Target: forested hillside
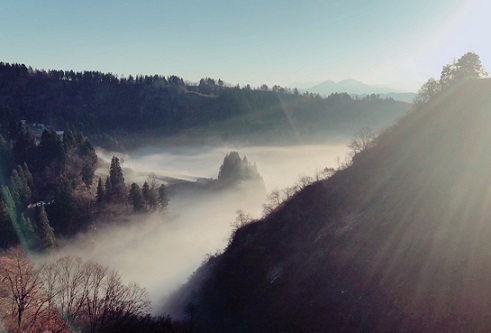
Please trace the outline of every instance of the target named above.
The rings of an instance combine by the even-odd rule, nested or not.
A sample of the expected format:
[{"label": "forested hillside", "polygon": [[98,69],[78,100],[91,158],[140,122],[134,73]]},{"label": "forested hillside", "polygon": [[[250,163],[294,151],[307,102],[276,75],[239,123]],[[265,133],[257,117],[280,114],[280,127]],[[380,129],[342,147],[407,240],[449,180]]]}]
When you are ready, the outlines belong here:
[{"label": "forested hillside", "polygon": [[18,121],[23,119],[30,123],[43,123],[62,130],[67,123],[73,124],[91,138],[94,143],[108,146],[122,141],[128,146],[176,134],[189,129],[197,130],[200,137],[235,138],[257,140],[262,137],[269,142],[275,138],[279,140],[305,140],[318,137],[342,135],[350,135],[362,126],[369,126],[376,129],[389,125],[407,111],[409,104],[388,99],[382,99],[375,95],[355,99],[344,93],[332,95],[326,98],[277,86],[269,88],[265,85],[258,88],[231,86],[222,81],[206,78],[197,83],[191,83],[175,76],[131,76],[120,78],[112,74],[93,71],[78,72],[57,70],[36,70],[24,65],[0,63],[0,116],[7,120],[14,118]]},{"label": "forested hillside", "polygon": [[195,274],[169,305],[169,309],[193,322],[205,332],[486,332],[491,330],[489,312],[491,304],[491,226],[490,222],[491,144],[491,80],[471,80],[455,83],[422,103],[398,124],[387,130],[372,144],[357,152],[351,165],[335,173],[332,177],[309,186],[278,206],[274,212],[262,220],[250,223],[237,230],[223,254],[211,257]]}]

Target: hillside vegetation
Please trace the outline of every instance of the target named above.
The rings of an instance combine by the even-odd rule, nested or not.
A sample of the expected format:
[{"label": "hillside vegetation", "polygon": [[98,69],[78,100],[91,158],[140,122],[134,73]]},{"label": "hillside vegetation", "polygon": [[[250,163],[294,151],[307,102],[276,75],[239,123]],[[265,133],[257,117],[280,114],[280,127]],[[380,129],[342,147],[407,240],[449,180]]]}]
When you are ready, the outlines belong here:
[{"label": "hillside vegetation", "polygon": [[380,135],[373,146],[355,155],[351,166],[337,172],[331,178],[310,185],[282,204],[264,219],[247,225],[237,230],[223,254],[210,257],[169,304],[169,309],[193,322],[205,332],[487,332],[491,330],[491,224],[489,218],[491,214],[491,80],[470,80],[457,83],[420,105],[397,124]]},{"label": "hillside vegetation", "polygon": [[178,135],[184,131],[188,138],[193,137],[202,144],[204,136],[222,140],[227,139],[270,143],[274,140],[282,143],[316,139],[330,136],[349,135],[361,127],[369,126],[375,129],[388,125],[407,111],[410,104],[389,99],[382,99],[375,95],[357,99],[350,97],[347,93],[333,94],[326,98],[277,86],[269,88],[265,84],[259,88],[233,86],[209,78],[203,79],[198,83],[191,83],[175,76],[132,76],[119,78],[113,74],[93,71],[78,72],[57,70],[38,70],[19,64],[0,63],[0,121],[25,120],[29,123],[43,123],[62,130],[67,123],[74,125],[91,139],[93,143],[110,148],[130,148],[140,144],[159,143],[160,139]]}]

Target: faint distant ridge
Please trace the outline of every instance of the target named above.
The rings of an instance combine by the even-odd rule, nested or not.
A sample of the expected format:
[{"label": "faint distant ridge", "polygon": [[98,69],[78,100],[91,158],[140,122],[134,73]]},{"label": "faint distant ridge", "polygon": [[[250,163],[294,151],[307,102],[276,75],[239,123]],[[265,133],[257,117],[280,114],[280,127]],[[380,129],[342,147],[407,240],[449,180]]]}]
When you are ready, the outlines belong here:
[{"label": "faint distant ridge", "polygon": [[351,95],[356,95],[362,97],[372,94],[377,94],[381,97],[390,98],[401,101],[412,102],[416,94],[412,92],[401,92],[393,88],[370,85],[354,79],[345,79],[338,82],[331,80],[327,80],[309,87],[308,84],[297,83],[290,85],[291,88],[295,87],[301,92],[308,92],[321,95],[322,96],[327,96],[333,93],[345,92]]}]

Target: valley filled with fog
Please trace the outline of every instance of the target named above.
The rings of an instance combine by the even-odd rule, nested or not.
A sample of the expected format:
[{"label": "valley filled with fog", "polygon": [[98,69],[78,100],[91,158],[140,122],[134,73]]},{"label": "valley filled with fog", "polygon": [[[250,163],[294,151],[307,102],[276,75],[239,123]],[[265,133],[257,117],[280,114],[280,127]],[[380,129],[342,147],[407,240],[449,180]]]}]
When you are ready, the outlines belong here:
[{"label": "valley filled with fog", "polygon": [[[109,162],[113,155],[120,156],[126,183],[143,183],[151,172],[168,184],[215,178],[226,154],[231,151],[237,151],[251,162],[255,162],[264,182],[266,191],[244,186],[218,191],[171,191],[169,210],[164,213],[142,214],[123,214],[116,223],[102,224],[66,242],[55,252],[55,256],[73,255],[101,263],[121,273],[124,280],[136,282],[147,289],[151,297],[153,312],[157,313],[165,297],[186,281],[190,274],[196,270],[207,254],[213,254],[225,248],[232,229],[231,224],[236,219],[236,211],[240,209],[254,218],[261,217],[267,193],[293,185],[303,176],[313,176],[315,172],[328,167],[337,167],[348,151],[346,144],[332,145],[266,146],[232,147],[149,147],[122,154],[100,150],[96,151],[103,166]],[[105,167],[101,167],[98,173],[103,176]]]}]

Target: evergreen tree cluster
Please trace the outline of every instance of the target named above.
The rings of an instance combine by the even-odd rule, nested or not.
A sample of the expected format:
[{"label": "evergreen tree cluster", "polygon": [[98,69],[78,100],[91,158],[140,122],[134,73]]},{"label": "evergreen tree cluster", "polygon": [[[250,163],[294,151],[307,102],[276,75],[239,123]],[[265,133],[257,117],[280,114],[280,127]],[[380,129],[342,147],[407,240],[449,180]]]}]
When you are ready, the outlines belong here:
[{"label": "evergreen tree cluster", "polygon": [[0,202],[0,248],[6,248],[20,243],[30,248],[38,248],[42,249],[49,248],[56,246],[56,237],[47,216],[44,206],[47,202],[41,202],[36,205],[34,210],[29,209],[32,190],[34,186],[32,175],[29,170],[26,164],[22,166],[17,166],[12,172],[8,185],[1,185]]},{"label": "evergreen tree cluster", "polygon": [[165,210],[167,208],[169,201],[167,193],[167,188],[163,183],[159,185],[156,180],[155,176],[150,176],[149,180],[145,181],[142,187],[135,183],[132,183],[130,188],[129,195],[129,200],[133,206],[134,211],[156,211],[157,209],[161,211]]},{"label": "evergreen tree cluster", "polygon": [[111,161],[109,173],[104,185],[101,177],[98,181],[96,197],[96,203],[101,207],[108,203],[120,203],[129,201],[132,205],[135,212],[142,211],[149,211],[164,210],[167,208],[169,201],[166,187],[163,183],[159,185],[157,178],[154,174],[151,174],[141,187],[137,183],[132,183],[128,189],[125,183],[123,171],[121,165],[120,160],[117,156],[113,156]]},{"label": "evergreen tree cluster", "polygon": [[82,227],[84,208],[90,200],[81,196],[77,196],[73,193],[90,187],[97,164],[97,157],[94,149],[87,138],[81,133],[66,125],[63,136],[47,126],[37,140],[26,123],[17,123],[8,110],[0,109],[0,183],[1,187],[0,204],[0,249],[20,243],[35,248],[48,248],[56,245],[56,234],[71,234]]},{"label": "evergreen tree cluster", "polygon": [[241,181],[253,181],[262,183],[262,178],[258,172],[257,167],[255,163],[250,163],[245,155],[242,159],[237,151],[232,151],[226,155],[221,166],[220,167],[218,177],[218,183],[225,185],[229,185],[236,184]]}]

